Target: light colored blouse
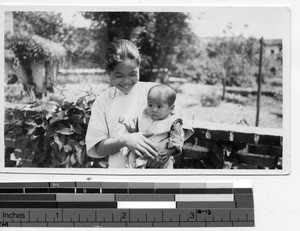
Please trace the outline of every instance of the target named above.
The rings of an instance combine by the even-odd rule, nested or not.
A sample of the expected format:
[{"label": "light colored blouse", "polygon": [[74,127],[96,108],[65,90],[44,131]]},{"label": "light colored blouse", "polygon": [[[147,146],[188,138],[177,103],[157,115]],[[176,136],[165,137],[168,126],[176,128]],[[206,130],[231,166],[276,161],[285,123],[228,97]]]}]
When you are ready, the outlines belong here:
[{"label": "light colored blouse", "polygon": [[[107,156],[102,153],[96,153],[95,145],[104,139],[117,137],[122,134],[127,133],[125,126],[117,121],[121,115],[129,119],[134,119],[139,115],[147,103],[147,94],[149,89],[158,83],[138,82],[127,95],[126,95],[115,87],[110,88],[100,94],[95,101],[92,108],[91,115],[86,135],[86,142],[87,154],[88,156],[97,158]],[[123,156],[121,151],[108,156],[108,168],[125,168],[128,163],[128,156]],[[188,121],[183,120],[184,128],[190,129],[186,136],[186,137],[193,133],[191,125]]]}]

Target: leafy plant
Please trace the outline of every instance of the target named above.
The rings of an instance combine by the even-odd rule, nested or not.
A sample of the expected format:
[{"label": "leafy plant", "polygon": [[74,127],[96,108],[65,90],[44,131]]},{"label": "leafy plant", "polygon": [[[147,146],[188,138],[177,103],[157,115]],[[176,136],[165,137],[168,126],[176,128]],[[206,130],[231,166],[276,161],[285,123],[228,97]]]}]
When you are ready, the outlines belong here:
[{"label": "leafy plant", "polygon": [[25,62],[29,60],[50,60],[61,59],[65,54],[65,49],[59,44],[49,40],[41,37],[37,35],[31,35],[27,33],[21,33],[15,35],[6,37],[6,46],[9,46],[10,48],[15,54],[21,62]]},{"label": "leafy plant", "polygon": [[[5,109],[5,149],[13,153],[17,161],[14,166],[21,167],[67,167],[107,167],[107,163],[106,159],[94,159],[90,158],[86,155],[85,136],[90,116],[91,106],[95,98],[82,97],[75,102],[61,102],[47,109],[43,108],[39,105],[34,105],[27,108]],[[6,165],[11,164],[10,154],[6,154]]]},{"label": "leafy plant", "polygon": [[43,112],[39,111],[23,111],[19,109],[6,109],[5,114],[5,147],[13,149],[15,157],[20,160],[19,165],[26,167],[37,167],[43,164],[44,161],[46,161],[46,155],[42,156],[45,152],[44,145],[44,133],[47,126],[47,122],[43,118]]}]

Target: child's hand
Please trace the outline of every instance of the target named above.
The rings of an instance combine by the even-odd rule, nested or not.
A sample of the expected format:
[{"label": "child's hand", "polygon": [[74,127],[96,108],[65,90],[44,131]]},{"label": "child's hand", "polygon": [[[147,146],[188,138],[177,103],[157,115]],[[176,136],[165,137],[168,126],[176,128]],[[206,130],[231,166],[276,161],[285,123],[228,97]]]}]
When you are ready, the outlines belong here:
[{"label": "child's hand", "polygon": [[163,168],[165,162],[166,162],[160,154],[159,156],[158,156],[154,159],[147,159],[147,162],[146,167],[149,168]]},{"label": "child's hand", "polygon": [[122,115],[120,115],[118,121],[119,123],[123,124],[125,121],[125,117]]},{"label": "child's hand", "polygon": [[174,147],[172,148],[170,148],[158,153],[159,155],[153,159],[152,160],[148,159],[147,162],[147,167],[150,168],[163,168],[164,164],[169,160],[170,156],[171,156],[178,150]]},{"label": "child's hand", "polygon": [[166,149],[159,153],[159,154],[164,161],[166,162],[169,158],[169,157],[173,155],[177,150],[174,146],[173,148]]}]

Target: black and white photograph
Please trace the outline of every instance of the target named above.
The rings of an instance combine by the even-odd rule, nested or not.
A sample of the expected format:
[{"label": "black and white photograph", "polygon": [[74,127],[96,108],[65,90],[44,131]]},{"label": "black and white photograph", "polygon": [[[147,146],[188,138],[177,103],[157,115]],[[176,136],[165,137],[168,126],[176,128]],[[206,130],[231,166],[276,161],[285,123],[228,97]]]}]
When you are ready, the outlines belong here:
[{"label": "black and white photograph", "polygon": [[76,171],[107,173],[118,171],[134,173],[154,172],[158,173],[214,173],[285,174],[289,172],[290,160],[289,146],[290,64],[290,9],[283,7],[196,7],[46,7],[2,7],[3,21],[3,51],[4,69],[2,73],[4,84],[4,145],[1,168],[8,172],[45,171],[55,172]]}]

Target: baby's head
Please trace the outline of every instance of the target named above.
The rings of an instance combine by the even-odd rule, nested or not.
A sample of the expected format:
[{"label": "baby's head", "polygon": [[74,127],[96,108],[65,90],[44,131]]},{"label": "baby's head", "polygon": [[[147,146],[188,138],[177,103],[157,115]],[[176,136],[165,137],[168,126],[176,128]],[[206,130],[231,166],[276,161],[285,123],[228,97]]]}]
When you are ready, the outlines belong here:
[{"label": "baby's head", "polygon": [[174,105],[176,98],[176,92],[170,87],[166,85],[161,84],[153,87],[149,90],[147,98],[147,114],[154,120],[160,120],[165,118],[173,112],[175,106]]}]

